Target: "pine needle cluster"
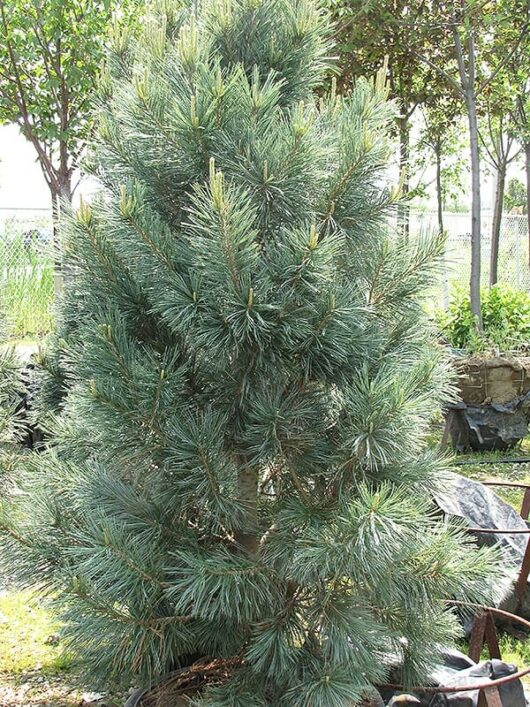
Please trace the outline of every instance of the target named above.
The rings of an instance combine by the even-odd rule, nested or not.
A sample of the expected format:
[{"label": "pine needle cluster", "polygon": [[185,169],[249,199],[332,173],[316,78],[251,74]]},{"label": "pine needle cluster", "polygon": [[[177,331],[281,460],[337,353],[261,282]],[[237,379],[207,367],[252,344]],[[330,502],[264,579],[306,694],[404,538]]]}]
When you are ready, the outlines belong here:
[{"label": "pine needle cluster", "polygon": [[[0,338],[0,481],[4,490],[16,467],[16,463],[20,450],[18,446],[24,431],[24,421],[22,417],[20,408],[24,391],[21,378],[20,365],[13,348],[6,343],[2,343]],[[0,337],[2,334],[0,321]]]}]

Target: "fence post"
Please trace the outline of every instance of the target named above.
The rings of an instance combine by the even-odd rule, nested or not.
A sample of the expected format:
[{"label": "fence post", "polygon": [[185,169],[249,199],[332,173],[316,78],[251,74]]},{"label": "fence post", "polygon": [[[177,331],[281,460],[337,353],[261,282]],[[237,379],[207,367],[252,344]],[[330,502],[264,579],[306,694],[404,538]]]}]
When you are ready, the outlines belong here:
[{"label": "fence post", "polygon": [[521,274],[520,259],[521,255],[520,250],[520,232],[517,221],[517,227],[513,230],[515,230],[515,261],[516,271],[515,275],[516,283],[516,287],[520,289],[521,283]]}]

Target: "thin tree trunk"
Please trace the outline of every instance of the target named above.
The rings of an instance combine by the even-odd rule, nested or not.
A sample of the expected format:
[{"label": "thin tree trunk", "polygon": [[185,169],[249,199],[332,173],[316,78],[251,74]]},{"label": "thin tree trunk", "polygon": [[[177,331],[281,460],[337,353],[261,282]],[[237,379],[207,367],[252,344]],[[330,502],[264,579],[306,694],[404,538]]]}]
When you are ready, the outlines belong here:
[{"label": "thin tree trunk", "polygon": [[469,126],[472,187],[472,196],[471,253],[470,294],[471,308],[479,333],[483,331],[480,290],[481,278],[481,204],[480,181],[480,164],[477,117],[474,91],[472,87],[466,87],[465,94]]},{"label": "thin tree trunk", "polygon": [[[406,199],[410,189],[409,160],[410,156],[410,128],[408,114],[408,106],[404,105],[401,110],[405,112],[398,120],[399,142],[399,158],[400,176],[402,180],[402,198]],[[398,224],[401,232],[405,237],[409,237],[410,225],[410,207],[406,201],[398,206]]]},{"label": "thin tree trunk", "polygon": [[490,276],[489,280],[490,286],[496,285],[498,278],[498,261],[500,234],[501,227],[506,175],[506,164],[503,160],[499,165],[497,172],[495,198],[491,240],[490,263]]},{"label": "thin tree trunk", "polygon": [[[438,138],[435,146],[436,166],[436,186],[437,208],[438,231],[440,235],[444,235],[445,231],[443,213],[443,200],[442,177],[441,141]],[[443,291],[443,305],[446,310],[449,305],[449,286],[446,263],[445,260],[445,247],[444,250]]]},{"label": "thin tree trunk", "polygon": [[69,273],[65,271],[62,255],[62,246],[59,227],[61,216],[61,203],[71,203],[72,199],[72,187],[69,175],[62,175],[60,183],[60,188],[57,190],[50,188],[52,204],[53,236],[54,258],[54,288],[56,300],[61,297],[64,287],[65,282],[69,280]]},{"label": "thin tree trunk", "polygon": [[444,234],[443,205],[443,193],[442,188],[441,165],[441,146],[440,141],[438,141],[435,148],[436,162],[436,187],[437,205],[438,229],[440,234]]},{"label": "thin tree trunk", "polygon": [[527,193],[527,213],[528,233],[529,245],[528,250],[529,264],[530,266],[530,142],[524,144],[525,158],[526,185]]},{"label": "thin tree trunk", "polygon": [[464,52],[458,29],[458,23],[455,12],[452,16],[452,32],[455,45],[455,57],[457,61],[460,76],[461,90],[465,100],[469,127],[470,143],[470,152],[472,183],[472,209],[471,242],[470,302],[478,333],[483,333],[480,290],[481,278],[481,205],[480,182],[480,160],[475,89],[475,44],[472,30],[467,37],[467,68],[464,56]]}]

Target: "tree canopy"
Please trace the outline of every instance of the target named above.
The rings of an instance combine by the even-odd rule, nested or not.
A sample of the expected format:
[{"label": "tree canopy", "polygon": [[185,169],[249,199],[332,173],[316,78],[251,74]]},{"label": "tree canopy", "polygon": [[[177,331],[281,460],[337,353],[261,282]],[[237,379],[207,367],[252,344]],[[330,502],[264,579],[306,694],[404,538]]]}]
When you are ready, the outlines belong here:
[{"label": "tree canopy", "polygon": [[74,187],[72,178],[92,130],[91,115],[94,105],[96,83],[101,70],[113,16],[116,12],[123,17],[136,4],[122,0],[0,0],[0,123],[16,123],[34,148],[45,179],[54,200],[60,197],[70,200]]}]

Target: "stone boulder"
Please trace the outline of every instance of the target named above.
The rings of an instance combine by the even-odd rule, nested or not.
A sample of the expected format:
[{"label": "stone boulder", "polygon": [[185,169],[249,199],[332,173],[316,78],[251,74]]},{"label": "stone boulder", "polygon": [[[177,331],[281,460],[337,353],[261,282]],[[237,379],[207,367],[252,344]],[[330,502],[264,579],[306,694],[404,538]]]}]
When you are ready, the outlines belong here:
[{"label": "stone boulder", "polygon": [[506,403],[470,404],[462,402],[448,406],[445,413],[453,448],[461,452],[471,449],[477,451],[503,451],[514,447],[528,432],[528,425],[530,414],[530,391]]}]

